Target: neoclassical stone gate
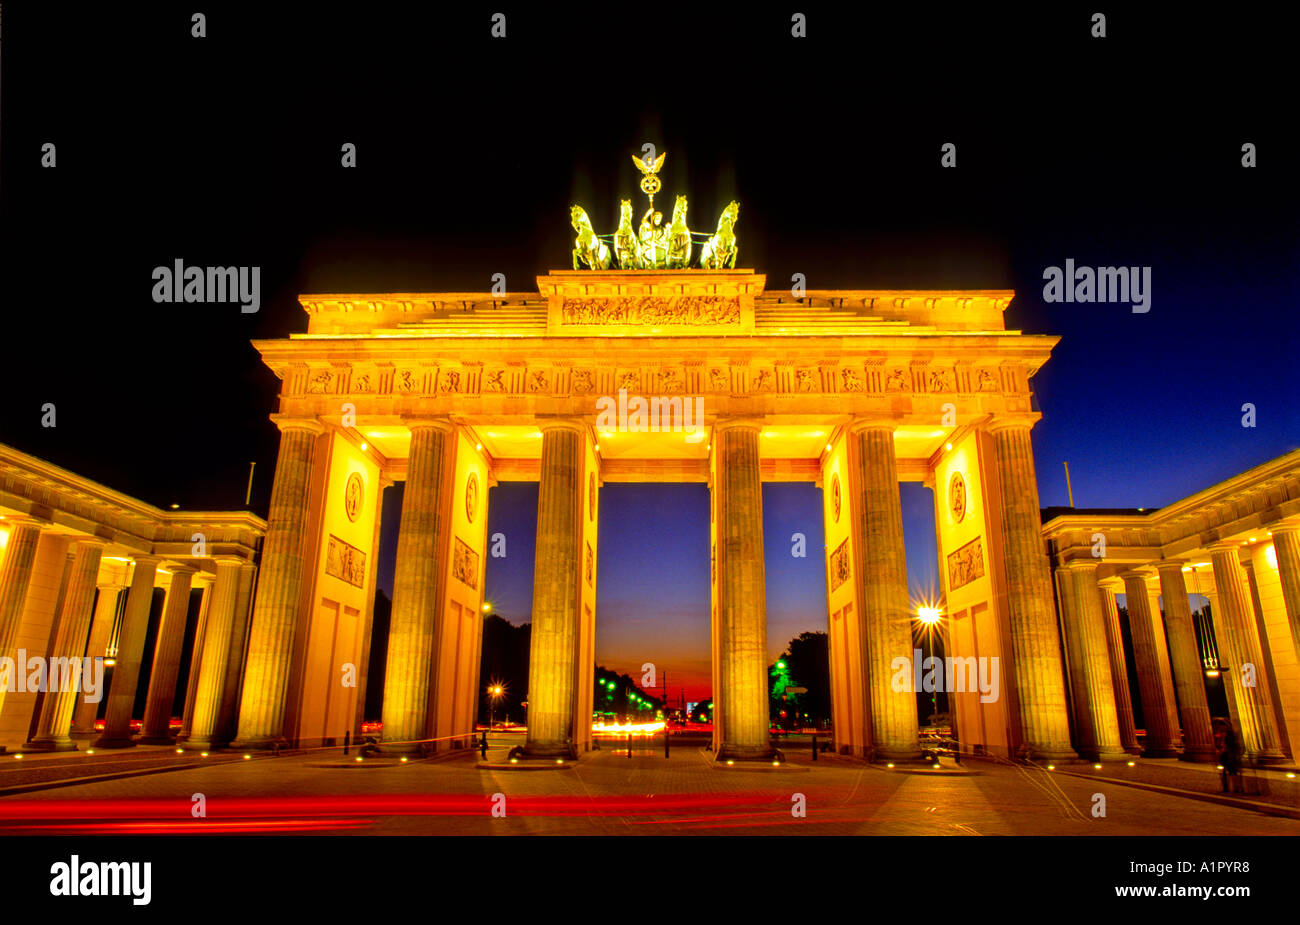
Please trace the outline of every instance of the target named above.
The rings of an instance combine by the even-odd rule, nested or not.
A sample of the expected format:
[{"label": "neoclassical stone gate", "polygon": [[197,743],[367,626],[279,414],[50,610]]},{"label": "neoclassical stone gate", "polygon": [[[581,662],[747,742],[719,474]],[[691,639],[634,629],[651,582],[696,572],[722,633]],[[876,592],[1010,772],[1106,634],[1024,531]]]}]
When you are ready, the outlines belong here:
[{"label": "neoclassical stone gate", "polygon": [[[382,486],[405,479],[383,710],[383,742],[393,752],[472,733],[477,705],[488,487],[503,479],[540,481],[529,701],[528,757],[577,756],[591,744],[599,487],[609,481],[701,481],[711,486],[712,632],[716,752],[724,759],[769,758],[761,482],[812,481],[823,487],[835,744],[842,752],[888,760],[918,757],[916,696],[893,689],[894,659],[913,655],[898,481],[922,481],[934,488],[940,561],[954,655],[1001,660],[1001,694],[996,700],[964,699],[962,740],[992,752],[1058,758],[1073,756],[1051,577],[1041,532],[1030,432],[1036,420],[1029,383],[1058,339],[1004,329],[1010,291],[810,291],[797,300],[750,270],[689,270],[559,271],[537,278],[537,293],[331,294],[301,296],[308,332],[254,344],[283,383],[276,420],[282,434],[242,695],[238,744],[253,747],[290,739],[306,745],[355,734],[368,652]],[[598,401],[624,394],[666,414],[674,400],[704,399],[702,433],[597,426]],[[340,686],[350,664],[360,670],[359,688]]]}]

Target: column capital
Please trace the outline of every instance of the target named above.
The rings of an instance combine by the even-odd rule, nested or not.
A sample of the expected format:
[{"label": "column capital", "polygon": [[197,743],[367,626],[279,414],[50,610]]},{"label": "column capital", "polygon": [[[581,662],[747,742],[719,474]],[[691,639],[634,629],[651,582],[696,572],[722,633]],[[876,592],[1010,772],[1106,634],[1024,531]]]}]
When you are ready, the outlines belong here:
[{"label": "column capital", "polygon": [[713,429],[715,434],[731,429],[748,429],[761,432],[764,422],[760,417],[718,417],[713,423]]},{"label": "column capital", "polygon": [[1108,577],[1099,579],[1098,584],[1101,589],[1113,593],[1123,593],[1124,589],[1124,583],[1122,579],[1113,575]]},{"label": "column capital", "polygon": [[1062,565],[1065,569],[1075,571],[1094,571],[1102,565],[1104,560],[1093,558],[1076,558],[1066,561]]},{"label": "column capital", "polygon": [[1149,582],[1156,577],[1152,572],[1149,566],[1142,565],[1124,570],[1118,573],[1118,577],[1126,582],[1132,579],[1144,581],[1144,584]]},{"label": "column capital", "polygon": [[74,535],[70,538],[72,546],[81,545],[87,545],[100,547],[101,549],[105,548],[110,544],[107,538],[94,535]]},{"label": "column capital", "polygon": [[270,415],[270,419],[282,433],[292,430],[304,430],[317,435],[324,433],[325,425],[316,418],[300,417],[278,413]]},{"label": "column capital", "polygon": [[550,416],[538,415],[535,420],[538,429],[544,434],[548,431],[555,430],[566,430],[575,432],[582,436],[587,436],[589,432],[587,422],[579,417],[558,415]]},{"label": "column capital", "polygon": [[0,527],[33,526],[41,529],[52,526],[52,520],[33,513],[24,513],[0,515]]},{"label": "column capital", "polygon": [[1021,413],[996,414],[982,426],[988,433],[995,433],[1001,430],[1016,428],[1030,430],[1041,418],[1041,414],[1037,412],[1019,412]]},{"label": "column capital", "polygon": [[1212,556],[1216,553],[1235,553],[1239,551],[1242,545],[1239,541],[1225,540],[1221,539],[1207,545],[1206,547]]},{"label": "column capital", "polygon": [[192,565],[185,563],[176,563],[172,562],[166,570],[173,575],[181,575],[186,574],[193,575],[199,572],[198,568]]},{"label": "column capital", "polygon": [[892,416],[878,415],[856,416],[846,427],[846,433],[854,435],[865,430],[888,430],[891,434],[897,431],[900,425],[899,421]]},{"label": "column capital", "polygon": [[1293,517],[1284,519],[1276,523],[1268,525],[1268,532],[1275,536],[1279,534],[1286,535],[1295,535],[1300,534],[1300,518]]},{"label": "column capital", "polygon": [[402,424],[410,430],[414,430],[418,428],[430,428],[439,430],[449,434],[455,432],[455,425],[448,416],[436,416],[405,414],[400,416]]},{"label": "column capital", "polygon": [[1150,565],[1158,572],[1176,570],[1181,573],[1182,569],[1187,563],[1188,559],[1177,558],[1173,559],[1162,559],[1154,561]]}]

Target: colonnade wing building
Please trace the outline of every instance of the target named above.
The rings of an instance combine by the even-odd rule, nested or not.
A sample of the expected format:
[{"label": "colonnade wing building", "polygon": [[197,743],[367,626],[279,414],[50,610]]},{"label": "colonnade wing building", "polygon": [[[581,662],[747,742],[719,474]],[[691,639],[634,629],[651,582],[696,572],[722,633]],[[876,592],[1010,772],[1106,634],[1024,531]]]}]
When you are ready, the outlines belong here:
[{"label": "colonnade wing building", "polygon": [[[762,482],[809,481],[822,487],[835,747],[842,753],[890,761],[920,757],[912,662],[915,602],[909,600],[898,481],[921,481],[933,489],[949,672],[955,726],[963,751],[1049,759],[1126,757],[1138,744],[1115,594],[1125,593],[1148,754],[1212,758],[1205,672],[1221,672],[1229,710],[1250,755],[1267,761],[1289,755],[1300,732],[1300,451],[1156,512],[1040,512],[1029,433],[1038,419],[1029,383],[1058,340],[1004,328],[1011,291],[764,291],[764,276],[746,270],[558,271],[539,278],[537,293],[327,294],[302,296],[307,332],[254,344],[282,384],[274,420],[281,432],[269,515],[165,513],[0,447],[0,656],[24,646],[46,654],[117,653],[102,743],[129,744],[144,637],[156,638],[141,741],[168,741],[185,620],[197,621],[181,739],[208,747],[326,746],[360,734],[370,650],[383,487],[405,480],[385,667],[381,748],[394,753],[465,745],[478,712],[489,488],[500,481],[539,481],[526,744],[519,759],[568,760],[591,748],[601,486],[616,481],[695,481],[709,485],[715,754],[720,760],[770,760]],[[0,713],[0,743],[71,747],[86,718],[71,697],[8,693]],[[994,693],[978,686],[976,665],[998,665]],[[1208,595],[1212,606],[1193,618],[1189,592]],[[199,604],[188,603],[195,583],[211,585]]]},{"label": "colonnade wing building", "polygon": [[[197,746],[230,740],[233,733],[257,554],[267,523],[247,512],[164,511],[12,448],[0,444],[0,746],[11,751],[71,750],[90,741],[101,747],[122,747],[140,741],[166,745],[180,735]],[[85,669],[85,658],[100,659],[104,688]],[[183,689],[177,687],[188,654]],[[172,729],[175,716],[181,715],[181,730]]]}]

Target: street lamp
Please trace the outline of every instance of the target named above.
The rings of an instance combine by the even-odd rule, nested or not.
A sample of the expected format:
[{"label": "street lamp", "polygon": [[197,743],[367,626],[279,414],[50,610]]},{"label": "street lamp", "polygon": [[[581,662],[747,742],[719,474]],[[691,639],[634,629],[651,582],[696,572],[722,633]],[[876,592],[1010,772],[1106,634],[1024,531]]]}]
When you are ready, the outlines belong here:
[{"label": "street lamp", "polygon": [[487,691],[490,702],[489,731],[494,727],[494,710],[496,701],[504,696],[504,685],[499,682],[494,682],[488,686]]},{"label": "street lamp", "polygon": [[[933,657],[933,632],[940,622],[942,615],[942,608],[932,603],[925,603],[917,606],[917,619],[925,628],[925,634],[927,642],[927,659]],[[932,715],[937,715],[937,691],[932,691],[931,701],[932,707]]]}]

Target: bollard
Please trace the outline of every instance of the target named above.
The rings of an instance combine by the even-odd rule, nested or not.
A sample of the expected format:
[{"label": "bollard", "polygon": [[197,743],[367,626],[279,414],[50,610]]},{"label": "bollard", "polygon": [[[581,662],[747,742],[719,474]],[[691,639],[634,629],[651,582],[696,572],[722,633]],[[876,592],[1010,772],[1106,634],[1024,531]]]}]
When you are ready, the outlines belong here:
[{"label": "bollard", "polygon": [[668,759],[670,754],[669,735],[669,729],[666,723],[664,732],[665,736],[664,747],[664,757]]},{"label": "bollard", "polygon": [[350,730],[345,731],[345,738],[343,746],[343,754],[346,755],[349,753],[350,741]]},{"label": "bollard", "polygon": [[815,733],[812,738],[812,760],[817,762],[818,758],[818,750],[817,737]]},{"label": "bollard", "polygon": [[629,733],[627,742],[628,754],[629,760],[632,756],[632,735]]}]

